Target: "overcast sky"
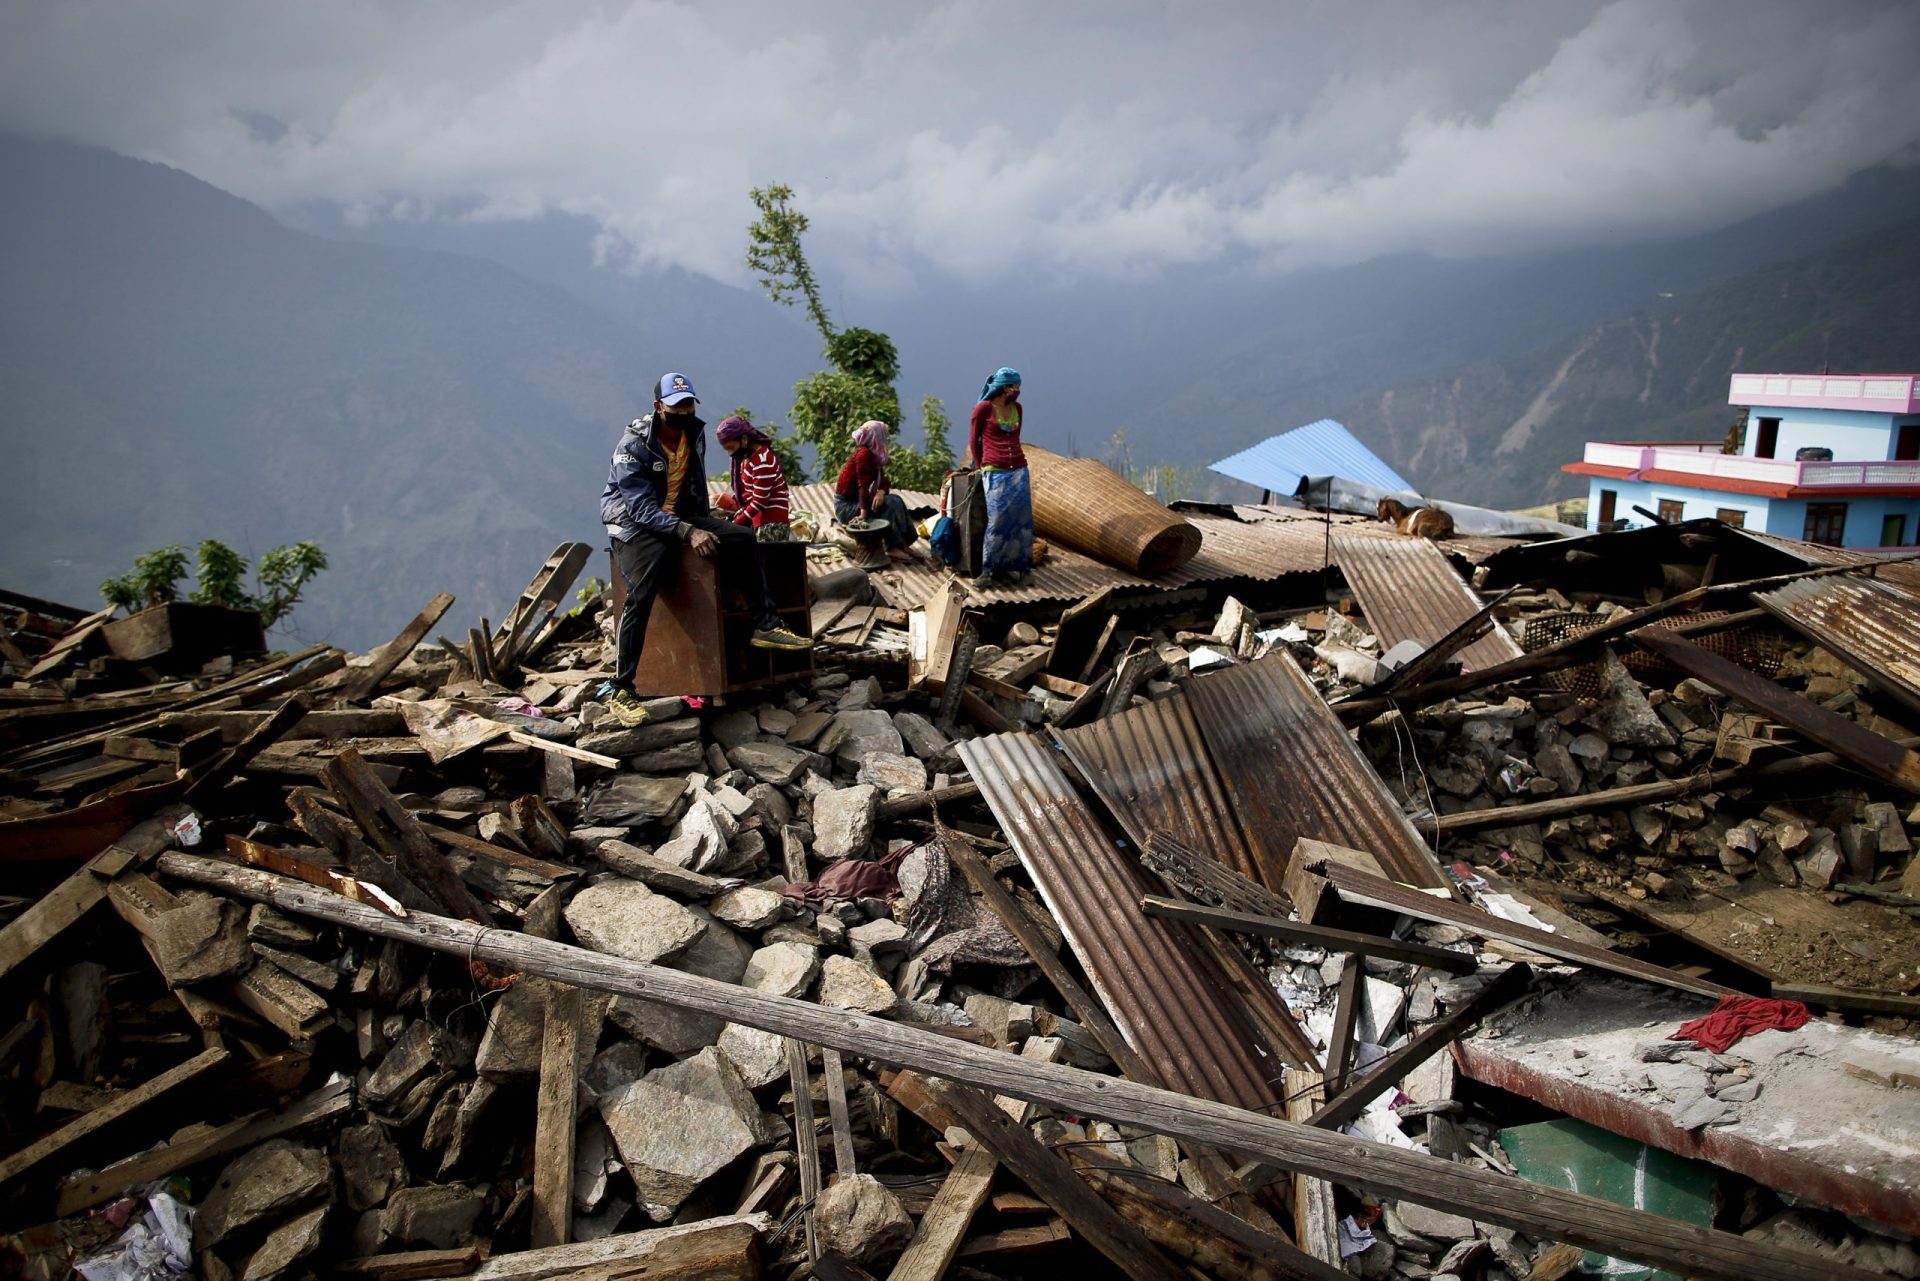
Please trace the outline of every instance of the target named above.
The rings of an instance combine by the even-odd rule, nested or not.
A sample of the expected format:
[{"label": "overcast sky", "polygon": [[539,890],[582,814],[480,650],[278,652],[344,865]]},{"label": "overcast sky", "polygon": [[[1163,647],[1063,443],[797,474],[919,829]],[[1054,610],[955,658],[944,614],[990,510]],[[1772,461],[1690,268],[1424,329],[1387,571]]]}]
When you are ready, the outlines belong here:
[{"label": "overcast sky", "polygon": [[1881,161],[1920,159],[1920,3],[1618,1],[1602,3],[1147,2],[603,0],[599,2],[61,0],[8,5],[0,19],[0,128],[70,138],[169,163],[278,211],[337,201],[359,218],[524,217],[555,209],[598,219],[610,260],[679,265],[740,284],[748,187],[787,181],[812,219],[815,263],[857,294],[926,287],[954,277],[987,282],[1249,264],[1270,269],[1349,262],[1404,249],[1459,256],[1699,231],[1815,194]]}]

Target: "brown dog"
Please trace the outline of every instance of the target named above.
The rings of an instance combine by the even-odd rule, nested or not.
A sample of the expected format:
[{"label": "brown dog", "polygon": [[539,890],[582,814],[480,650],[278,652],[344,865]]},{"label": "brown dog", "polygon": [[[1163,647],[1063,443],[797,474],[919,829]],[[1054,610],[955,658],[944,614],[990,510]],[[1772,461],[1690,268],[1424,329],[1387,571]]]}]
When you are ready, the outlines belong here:
[{"label": "brown dog", "polygon": [[1377,515],[1379,520],[1394,525],[1399,533],[1436,540],[1451,538],[1454,534],[1454,521],[1450,514],[1435,507],[1409,508],[1392,498],[1386,498],[1379,501]]}]

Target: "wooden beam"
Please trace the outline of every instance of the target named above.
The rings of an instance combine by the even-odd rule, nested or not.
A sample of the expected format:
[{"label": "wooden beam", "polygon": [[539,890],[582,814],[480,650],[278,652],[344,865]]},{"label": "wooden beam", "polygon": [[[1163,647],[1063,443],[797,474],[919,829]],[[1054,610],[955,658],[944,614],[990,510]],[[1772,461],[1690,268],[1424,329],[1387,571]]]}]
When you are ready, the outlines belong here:
[{"label": "wooden beam", "polygon": [[1335,1015],[1326,1050],[1324,1080],[1337,1087],[1344,1085],[1353,1057],[1355,1028],[1364,971],[1363,964],[1358,956],[1350,955],[1343,967],[1337,989]]},{"label": "wooden beam", "polygon": [[235,745],[193,780],[183,798],[186,804],[205,806],[231,778],[243,771],[254,758],[293,729],[307,715],[308,699],[295,692]]},{"label": "wooden beam", "polygon": [[186,811],[171,807],[138,824],[0,929],[0,979],[4,977],[105,898],[109,881],[125,870],[142,865],[172,844],[170,823]]},{"label": "wooden beam", "polygon": [[179,853],[160,858],[162,872],[374,935],[619,995],[660,1002],[859,1055],[864,1059],[941,1075],[946,1079],[1266,1159],[1275,1165],[1644,1263],[1723,1281],[1798,1281],[1809,1276],[1866,1281],[1872,1272],[1540,1185],[1181,1094],[1060,1065],[1037,1063],[879,1018],[763,993],[699,976],[444,917],[392,918],[359,904],[270,874]]},{"label": "wooden beam", "polygon": [[[926,1212],[921,1216],[914,1238],[896,1262],[886,1281],[936,1281],[946,1273],[970,1227],[971,1221],[988,1196],[999,1162],[992,1152],[976,1141],[963,1149]],[[897,1073],[888,1093],[920,1116],[930,1127],[945,1132],[936,1122],[936,1114],[945,1111],[925,1089],[925,1078],[914,1072]],[[1057,1062],[1059,1042],[1035,1037],[1022,1046],[1022,1057],[1038,1061]],[[1025,1126],[1032,1113],[1032,1104],[1002,1095],[993,1102],[1016,1123]],[[925,1108],[916,1108],[912,1102],[916,1091]]]},{"label": "wooden beam", "polygon": [[534,1248],[563,1245],[570,1240],[578,1091],[583,1047],[588,1055],[593,1051],[592,1036],[585,1024],[589,1004],[585,990],[568,984],[550,982],[546,984],[544,1029],[536,1105],[532,1209],[529,1243]]},{"label": "wooden beam", "polygon": [[808,1257],[817,1260],[821,1251],[813,1205],[822,1188],[818,1143],[813,1114],[806,1044],[789,1036],[785,1042],[794,1112],[793,1126]]},{"label": "wooden beam", "polygon": [[1269,916],[1205,906],[1149,895],[1142,898],[1141,907],[1148,916],[1179,920],[1238,933],[1244,933],[1363,956],[1376,956],[1460,974],[1472,973],[1479,967],[1473,955],[1413,942],[1399,942],[1383,936],[1319,926],[1302,924]]},{"label": "wooden beam", "polygon": [[1452,925],[1478,937],[1513,944],[1569,964],[1599,969],[1637,980],[1713,997],[1734,994],[1732,989],[1670,969],[1576,941],[1548,931],[1503,920],[1483,910],[1447,899],[1442,899],[1330,862],[1327,870],[1332,887],[1343,901],[1384,909],[1434,923]]},{"label": "wooden beam", "polygon": [[509,740],[545,752],[566,757],[570,759],[610,769],[619,769],[623,763],[617,758],[585,750],[574,746],[514,730],[505,735]]},{"label": "wooden beam", "polygon": [[437,851],[417,820],[372,773],[356,748],[345,748],[328,763],[323,772],[328,785],[378,851],[396,866],[407,880],[430,896],[446,913],[485,924],[493,920]]},{"label": "wooden beam", "polygon": [[1310,1126],[1335,1129],[1359,1115],[1370,1100],[1404,1078],[1406,1074],[1465,1034],[1481,1020],[1522,996],[1532,980],[1532,970],[1524,964],[1515,964],[1454,1011],[1415,1035],[1408,1043],[1377,1062],[1367,1075],[1349,1084],[1306,1120]]},{"label": "wooden beam", "polygon": [[1793,1000],[1827,1009],[1866,1013],[1879,1013],[1920,1019],[1920,996],[1859,991],[1830,986],[1794,983],[1773,982],[1770,987],[1772,997]]},{"label": "wooden beam", "polygon": [[10,1181],[47,1158],[177,1087],[227,1062],[229,1052],[220,1048],[210,1048],[130,1089],[116,1094],[91,1111],[82,1114],[36,1141],[0,1160],[0,1185]]},{"label": "wooden beam", "polygon": [[839,1051],[830,1047],[822,1047],[823,1075],[829,1114],[830,1129],[835,1160],[835,1174],[842,1179],[851,1178],[857,1171],[845,1086],[844,1065]]},{"label": "wooden beam", "polygon": [[1078,1235],[1134,1281],[1186,1281],[1185,1273],[1165,1257],[1150,1240],[1096,1195],[1063,1159],[1040,1144],[1024,1126],[1015,1123],[979,1090],[936,1077],[925,1083],[932,1097],[960,1118],[968,1133],[1065,1219]]},{"label": "wooden beam", "polygon": [[1637,632],[1635,640],[1687,674],[1718,689],[1735,700],[1794,730],[1809,740],[1907,792],[1920,793],[1920,752],[1904,748],[1853,720],[1785,688],[1662,628],[1653,627]]},{"label": "wooden beam", "polygon": [[[1292,1202],[1295,1240],[1301,1250],[1320,1263],[1339,1269],[1341,1262],[1339,1247],[1338,1216],[1333,1187],[1327,1180],[1297,1176],[1292,1181]],[[1286,1078],[1286,1114],[1289,1120],[1305,1124],[1325,1102],[1325,1076],[1307,1069],[1288,1071]],[[1349,965],[1357,968],[1357,960],[1349,957]]]},{"label": "wooden beam", "polygon": [[[1831,751],[1795,756],[1758,765],[1741,765],[1675,779],[1620,787],[1600,791],[1513,806],[1468,810],[1421,821],[1420,828],[1446,833],[1492,829],[1549,822],[1557,818],[1604,809],[1635,806],[1666,799],[1699,794],[1726,786],[1740,786],[1846,764],[1841,757]],[[1903,748],[1920,747],[1920,735],[1888,740]]]},{"label": "wooden beam", "polygon": [[1352,1281],[1341,1267],[1324,1265],[1281,1235],[1254,1226],[1173,1184],[1168,1183],[1137,1167],[1121,1163],[1095,1146],[1072,1146],[1058,1150],[1095,1192],[1151,1239],[1201,1272],[1220,1281],[1262,1281],[1303,1278],[1307,1281]]},{"label": "wooden beam", "polygon": [[1509,661],[1398,692],[1391,697],[1366,696],[1339,701],[1330,706],[1343,723],[1350,726],[1364,722],[1395,708],[1405,711],[1554,670],[1585,659],[1606,644],[1680,613],[1690,611],[1706,602],[1710,591],[1725,592],[1736,586],[1753,592],[1801,579],[1860,570],[1860,565],[1850,564],[1769,577],[1711,588],[1699,587],[1653,605],[1615,615],[1611,621],[1589,631],[1575,634]]},{"label": "wooden beam", "polygon": [[354,1102],[352,1081],[344,1079],[325,1085],[291,1105],[176,1138],[156,1148],[94,1172],[70,1175],[58,1185],[54,1212],[63,1217],[111,1200],[129,1189],[211,1161],[303,1127],[338,1117],[350,1111]]},{"label": "wooden beam", "polygon": [[724,1217],[603,1237],[594,1241],[496,1255],[481,1262],[469,1275],[472,1281],[545,1281],[562,1277],[570,1281],[681,1281],[750,1281],[761,1276],[758,1243],[772,1228],[766,1215]]},{"label": "wooden beam", "polygon": [[441,592],[393,639],[367,667],[353,676],[341,689],[341,697],[348,702],[363,702],[373,695],[382,683],[413,651],[454,602],[455,596]]},{"label": "wooden beam", "polygon": [[980,794],[979,784],[970,781],[880,801],[875,808],[875,822],[893,821],[912,816],[927,810],[949,805],[955,805],[977,800]]}]

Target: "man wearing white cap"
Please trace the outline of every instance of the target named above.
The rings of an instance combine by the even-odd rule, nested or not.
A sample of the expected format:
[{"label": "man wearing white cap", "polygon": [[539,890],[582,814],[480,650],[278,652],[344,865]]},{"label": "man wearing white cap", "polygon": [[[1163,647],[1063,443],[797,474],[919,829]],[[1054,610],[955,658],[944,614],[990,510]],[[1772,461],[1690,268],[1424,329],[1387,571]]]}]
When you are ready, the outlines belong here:
[{"label": "man wearing white cap", "polygon": [[[643,724],[647,715],[633,688],[652,603],[682,544],[706,559],[716,556],[724,542],[758,550],[754,532],[712,515],[705,482],[704,423],[697,415],[698,398],[688,377],[672,371],[658,380],[652,413],[630,422],[615,449],[600,505],[601,517],[612,540],[615,563],[628,592],[618,628],[616,670],[604,693],[614,717],[627,726]],[[811,641],[779,625],[759,557],[755,554],[748,600],[756,601],[760,616],[750,641],[755,647],[794,650],[811,649]]]}]

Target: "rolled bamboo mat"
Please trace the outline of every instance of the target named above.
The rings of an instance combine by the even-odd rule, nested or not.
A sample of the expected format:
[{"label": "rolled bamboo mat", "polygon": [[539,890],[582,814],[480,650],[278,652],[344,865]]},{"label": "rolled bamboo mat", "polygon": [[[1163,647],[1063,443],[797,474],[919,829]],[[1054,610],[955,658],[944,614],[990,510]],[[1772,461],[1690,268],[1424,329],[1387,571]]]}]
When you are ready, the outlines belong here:
[{"label": "rolled bamboo mat", "polygon": [[1199,551],[1202,540],[1198,529],[1096,460],[1065,457],[1029,444],[1024,449],[1029,465],[1036,533],[1043,537],[1100,560],[1142,574],[1161,574],[1186,562]]}]

